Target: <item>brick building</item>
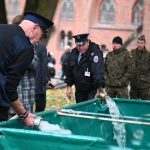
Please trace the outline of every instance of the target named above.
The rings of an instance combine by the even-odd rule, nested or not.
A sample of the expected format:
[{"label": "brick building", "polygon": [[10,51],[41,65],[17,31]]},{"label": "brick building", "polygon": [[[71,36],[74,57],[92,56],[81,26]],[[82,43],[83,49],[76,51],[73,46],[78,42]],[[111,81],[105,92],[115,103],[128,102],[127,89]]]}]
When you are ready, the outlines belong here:
[{"label": "brick building", "polygon": [[[147,4],[145,7],[145,4],[149,3],[149,0],[59,0],[59,2],[55,14],[54,18],[55,26],[55,30],[52,34],[48,44],[48,50],[53,52],[57,60],[57,71],[60,71],[61,67],[60,62],[60,58],[63,52],[64,52],[65,46],[69,44],[73,47],[74,45],[74,41],[70,36],[73,35],[86,32],[90,34],[89,38],[93,41],[99,44],[105,44],[109,50],[111,50],[112,40],[114,36],[121,36],[125,42],[134,32],[135,32],[137,28],[143,24],[143,19],[144,13],[149,13],[149,8]],[[136,42],[132,39],[128,48],[134,47]],[[145,8],[148,9],[146,12]],[[144,30],[146,27],[144,25]],[[146,23],[145,19],[144,23]]]},{"label": "brick building", "polygon": [[[58,3],[53,20],[55,24],[55,28],[52,33],[47,45],[48,51],[52,51],[56,60],[56,64],[57,72],[60,72],[61,69],[60,58],[63,53],[66,46],[69,45],[74,48],[74,40],[72,39],[72,35],[83,33],[90,33],[89,38],[93,41],[99,44],[105,44],[110,51],[111,49],[113,36],[121,36],[126,43],[127,41],[127,47],[129,50],[136,46],[136,38],[140,33],[144,33],[146,37],[147,41],[147,48],[150,49],[150,28],[149,30],[150,22],[149,18],[150,14],[150,0],[59,0]],[[6,0],[8,4],[15,2],[14,8],[19,4],[22,6],[17,9],[19,9],[18,14],[22,12],[24,6],[25,0]],[[142,27],[140,31],[136,29],[140,27]],[[11,10],[16,10],[15,8]]]}]

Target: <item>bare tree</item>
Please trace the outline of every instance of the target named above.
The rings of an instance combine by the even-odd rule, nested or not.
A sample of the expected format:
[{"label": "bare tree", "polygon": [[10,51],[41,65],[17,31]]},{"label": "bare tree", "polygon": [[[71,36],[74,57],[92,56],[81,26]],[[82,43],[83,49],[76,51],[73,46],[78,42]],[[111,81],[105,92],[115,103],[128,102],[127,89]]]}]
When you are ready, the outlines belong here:
[{"label": "bare tree", "polygon": [[33,0],[31,1],[27,0],[25,8],[25,11],[33,11],[39,13],[44,16],[45,16],[50,19],[52,19],[58,2],[58,0]]}]

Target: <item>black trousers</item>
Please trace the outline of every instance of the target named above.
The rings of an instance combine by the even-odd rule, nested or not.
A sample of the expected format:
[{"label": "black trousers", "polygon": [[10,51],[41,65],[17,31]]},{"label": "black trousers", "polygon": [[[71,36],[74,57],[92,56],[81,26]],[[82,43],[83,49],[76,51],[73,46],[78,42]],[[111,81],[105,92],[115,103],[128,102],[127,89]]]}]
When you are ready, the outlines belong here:
[{"label": "black trousers", "polygon": [[8,119],[8,108],[7,108],[0,106],[0,122],[3,121],[9,120]]},{"label": "black trousers", "polygon": [[76,103],[78,103],[92,99],[94,99],[95,95],[96,95],[97,89],[89,91],[81,91],[80,89],[76,89],[75,93]]},{"label": "black trousers", "polygon": [[46,93],[42,94],[36,94],[35,97],[35,112],[40,112],[45,110],[46,106]]}]

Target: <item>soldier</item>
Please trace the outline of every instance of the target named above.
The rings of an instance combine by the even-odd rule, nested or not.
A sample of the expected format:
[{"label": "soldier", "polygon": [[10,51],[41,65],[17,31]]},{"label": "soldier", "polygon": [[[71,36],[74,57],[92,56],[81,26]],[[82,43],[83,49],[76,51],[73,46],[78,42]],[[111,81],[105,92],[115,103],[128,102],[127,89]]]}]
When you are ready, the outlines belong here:
[{"label": "soldier", "polygon": [[135,64],[135,69],[133,77],[131,81],[131,89],[130,94],[131,98],[136,99],[150,100],[150,53],[146,48],[145,46],[146,44],[145,36],[143,35],[142,35],[138,37],[137,42],[137,48],[131,51],[132,57]]},{"label": "soldier", "polygon": [[129,96],[128,87],[132,71],[133,71],[133,63],[130,55],[128,51],[121,46],[123,45],[122,38],[118,36],[116,38],[115,36],[112,42],[113,50],[114,51],[109,52],[106,57],[105,65],[106,81],[106,91],[110,97],[117,97],[128,98]]},{"label": "soldier", "polygon": [[68,68],[67,70],[65,82],[67,83],[67,91],[66,93],[68,98],[71,98],[73,94],[72,89],[72,85],[75,85],[76,90],[75,91],[76,102],[78,103],[84,101],[94,98],[97,91],[98,89],[98,92],[103,93],[104,91],[104,70],[103,55],[98,45],[92,42],[88,39],[88,34],[79,34],[72,37],[76,39],[75,40],[76,47],[71,51],[68,60]]}]

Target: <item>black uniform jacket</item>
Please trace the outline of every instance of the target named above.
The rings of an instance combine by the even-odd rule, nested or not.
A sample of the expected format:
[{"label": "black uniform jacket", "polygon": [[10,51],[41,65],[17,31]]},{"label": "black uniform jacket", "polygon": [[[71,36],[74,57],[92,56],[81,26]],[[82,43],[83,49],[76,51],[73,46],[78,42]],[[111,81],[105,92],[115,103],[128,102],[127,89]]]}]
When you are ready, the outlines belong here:
[{"label": "black uniform jacket", "polygon": [[22,28],[16,25],[2,25],[1,23],[0,28],[0,107],[3,107],[7,109],[9,108],[10,101],[14,101],[17,100],[18,96],[17,91],[17,87],[21,78],[30,64],[33,58],[34,53],[33,46],[29,40],[26,36]]},{"label": "black uniform jacket", "polygon": [[98,45],[92,42],[90,42],[89,45],[89,47],[86,53],[84,53],[84,55],[79,64],[78,63],[78,57],[79,53],[77,49],[75,48],[72,50],[68,59],[68,67],[66,77],[65,83],[66,82],[68,86],[72,86],[74,84],[77,89],[84,91],[88,91],[96,89],[100,87],[104,87],[104,66],[103,55]]}]

